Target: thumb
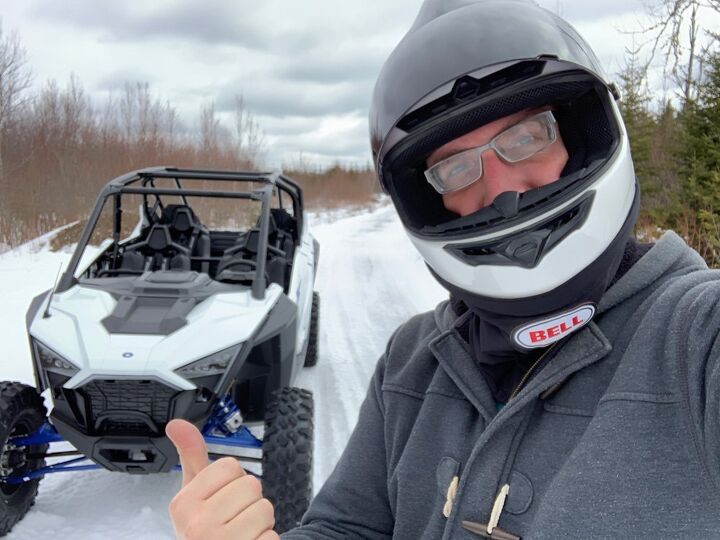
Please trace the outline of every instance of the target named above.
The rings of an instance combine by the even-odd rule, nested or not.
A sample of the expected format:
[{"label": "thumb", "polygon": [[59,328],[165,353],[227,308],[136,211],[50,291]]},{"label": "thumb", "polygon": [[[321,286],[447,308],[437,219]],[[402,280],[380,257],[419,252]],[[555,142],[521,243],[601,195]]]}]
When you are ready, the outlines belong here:
[{"label": "thumb", "polygon": [[203,436],[197,428],[191,423],[181,419],[173,419],[166,425],[166,434],[176,448],[179,456],[183,475],[183,487],[187,485],[193,478],[209,464],[208,455]]}]

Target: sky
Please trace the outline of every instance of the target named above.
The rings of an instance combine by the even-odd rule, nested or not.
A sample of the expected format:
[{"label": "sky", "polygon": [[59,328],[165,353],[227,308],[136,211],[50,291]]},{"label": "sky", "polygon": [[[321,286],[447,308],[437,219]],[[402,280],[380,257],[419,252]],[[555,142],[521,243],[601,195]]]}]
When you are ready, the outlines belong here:
[{"label": "sky", "polygon": [[[272,0],[253,2],[245,0],[169,0],[105,2],[90,0],[0,0],[3,33],[16,31],[26,49],[37,88],[53,78],[63,87],[74,73],[97,104],[121,91],[126,82],[148,82],[152,95],[174,106],[187,129],[196,130],[201,108],[213,102],[222,122],[231,127],[235,97],[242,94],[246,107],[264,131],[265,164],[275,167],[299,164],[370,164],[367,117],[372,87],[384,60],[412,23],[422,0],[306,1]],[[622,67],[625,47],[633,44],[633,38],[621,31],[636,28],[644,13],[641,0],[539,0],[539,4],[566,17],[590,43],[610,74]]]}]

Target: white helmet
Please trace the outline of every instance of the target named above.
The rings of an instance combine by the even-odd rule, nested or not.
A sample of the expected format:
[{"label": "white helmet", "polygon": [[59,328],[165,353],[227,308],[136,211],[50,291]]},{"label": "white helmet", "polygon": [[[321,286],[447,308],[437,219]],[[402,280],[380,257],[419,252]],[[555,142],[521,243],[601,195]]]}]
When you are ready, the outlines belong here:
[{"label": "white helmet", "polygon": [[[408,234],[438,280],[467,303],[500,314],[534,316],[597,301],[616,272],[639,207],[639,194],[624,126],[615,100],[617,92],[607,81],[591,48],[567,22],[527,0],[426,0],[412,27],[384,64],[376,84],[370,112],[371,143],[376,170],[383,189],[390,195]],[[522,110],[551,105],[570,158],[559,180],[524,193],[504,192],[490,205],[462,218],[444,208],[440,194],[424,179],[425,159],[439,146],[492,121]]]}]

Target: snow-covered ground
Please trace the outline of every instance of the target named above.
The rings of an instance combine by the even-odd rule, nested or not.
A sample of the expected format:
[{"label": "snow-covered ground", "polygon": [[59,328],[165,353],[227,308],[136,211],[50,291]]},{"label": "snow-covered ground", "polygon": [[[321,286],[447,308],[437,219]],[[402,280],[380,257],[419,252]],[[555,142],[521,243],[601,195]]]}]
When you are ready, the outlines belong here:
[{"label": "snow-covered ground", "polygon": [[[316,286],[321,295],[321,320],[320,355],[317,367],[304,369],[298,383],[314,392],[316,429],[314,483],[318,488],[331,472],[356,421],[357,413],[375,364],[393,330],[413,314],[430,309],[447,295],[433,279],[405,236],[392,208],[385,206],[366,214],[342,218],[330,223],[315,218],[312,230],[321,245],[320,265]],[[161,540],[174,538],[166,507],[180,486],[180,473],[146,476],[134,476],[103,471],[51,474],[42,480],[35,506],[7,537],[11,540],[34,539],[51,536],[54,540],[101,539]],[[34,383],[25,329],[24,315],[31,298],[52,286],[60,263],[69,260],[70,251],[50,252],[46,238],[0,255],[0,327],[2,347],[0,378]]]}]

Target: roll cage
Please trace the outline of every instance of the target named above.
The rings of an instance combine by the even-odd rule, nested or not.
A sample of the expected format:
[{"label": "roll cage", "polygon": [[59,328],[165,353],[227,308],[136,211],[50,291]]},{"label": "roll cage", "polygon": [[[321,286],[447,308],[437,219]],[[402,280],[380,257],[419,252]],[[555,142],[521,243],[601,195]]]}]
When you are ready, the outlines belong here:
[{"label": "roll cage", "polygon": [[[75,274],[83,254],[94,231],[107,200],[112,199],[113,226],[112,231],[112,249],[116,256],[121,242],[120,236],[122,215],[122,194],[142,195],[144,217],[150,226],[158,225],[158,209],[162,215],[164,207],[161,196],[180,197],[187,207],[187,196],[253,200],[261,202],[257,251],[257,261],[252,282],[252,295],[256,298],[264,298],[264,288],[265,263],[268,251],[268,235],[273,194],[277,194],[278,205],[283,208],[283,197],[288,197],[291,201],[298,239],[303,235],[303,204],[302,191],[298,184],[280,172],[258,172],[185,169],[166,167],[157,167],[138,170],[120,176],[107,183],[101,191],[85,225],[76,248],[67,268],[59,279],[55,292],[64,292],[79,282]],[[245,191],[221,191],[184,188],[182,184],[184,180],[257,184],[261,186]],[[154,182],[161,179],[174,180],[174,187],[157,187]]]}]

